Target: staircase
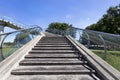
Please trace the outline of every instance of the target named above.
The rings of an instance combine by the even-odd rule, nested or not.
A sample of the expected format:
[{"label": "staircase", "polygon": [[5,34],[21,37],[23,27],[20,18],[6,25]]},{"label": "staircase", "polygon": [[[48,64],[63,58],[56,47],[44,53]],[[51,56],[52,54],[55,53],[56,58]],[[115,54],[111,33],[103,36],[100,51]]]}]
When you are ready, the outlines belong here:
[{"label": "staircase", "polygon": [[100,80],[99,77],[96,76],[96,71],[89,66],[87,61],[85,59],[84,55],[83,55],[79,52],[78,51],[66,37],[58,36],[51,36],[47,35],[47,36],[42,38],[32,49],[24,58],[21,62],[20,60],[19,66],[12,70],[11,75],[8,79],[9,80]]}]

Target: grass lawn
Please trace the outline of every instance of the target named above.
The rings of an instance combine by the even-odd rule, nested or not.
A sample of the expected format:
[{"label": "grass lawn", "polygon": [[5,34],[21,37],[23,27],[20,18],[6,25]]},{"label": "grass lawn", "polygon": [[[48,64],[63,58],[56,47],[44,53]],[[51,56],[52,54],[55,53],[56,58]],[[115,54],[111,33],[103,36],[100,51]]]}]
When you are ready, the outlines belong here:
[{"label": "grass lawn", "polygon": [[[4,45],[2,52],[3,52],[3,56],[6,58],[16,51],[18,48],[17,47],[12,45],[13,46]],[[24,46],[22,45],[24,44],[20,44],[20,47]],[[0,61],[1,63],[2,59],[0,56]]]},{"label": "grass lawn", "polygon": [[[120,51],[107,51],[107,56],[105,61],[107,62],[115,68],[120,71]],[[104,50],[92,50],[93,52],[102,58],[103,58],[103,54]]]},{"label": "grass lawn", "polygon": [[5,58],[7,57],[17,50],[19,48],[3,48],[3,51]]},{"label": "grass lawn", "polygon": [[[6,58],[16,51],[18,48],[10,47],[7,47],[3,48],[3,54],[5,58]],[[0,61],[2,61],[2,58],[0,56]]]}]

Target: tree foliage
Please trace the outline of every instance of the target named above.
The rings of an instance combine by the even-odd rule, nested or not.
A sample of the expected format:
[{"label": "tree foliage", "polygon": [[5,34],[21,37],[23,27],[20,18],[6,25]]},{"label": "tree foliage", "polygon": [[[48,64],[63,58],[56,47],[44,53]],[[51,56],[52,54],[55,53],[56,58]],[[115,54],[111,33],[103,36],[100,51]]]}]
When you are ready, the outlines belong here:
[{"label": "tree foliage", "polygon": [[76,30],[73,28],[72,24],[65,23],[53,22],[54,23],[50,23],[47,29],[46,30],[46,31],[51,33],[63,35],[68,34],[72,36],[73,37],[75,37]]},{"label": "tree foliage", "polygon": [[120,5],[113,7],[111,7],[108,9],[106,14],[104,14],[102,18],[95,24],[93,24],[87,27],[86,29],[94,30],[99,31],[110,33],[116,34],[120,34]]}]

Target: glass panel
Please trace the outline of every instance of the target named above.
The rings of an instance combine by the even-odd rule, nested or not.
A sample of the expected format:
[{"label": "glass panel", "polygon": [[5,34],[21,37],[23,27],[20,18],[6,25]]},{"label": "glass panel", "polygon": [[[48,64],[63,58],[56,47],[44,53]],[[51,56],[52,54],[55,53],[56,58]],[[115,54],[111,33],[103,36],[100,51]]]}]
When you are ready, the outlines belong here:
[{"label": "glass panel", "polygon": [[0,38],[1,40],[1,46],[2,48],[0,50],[1,52],[0,57],[0,61],[2,61],[4,56],[4,58],[6,58],[16,51],[17,50],[23,46],[38,35],[40,35],[41,28],[39,27],[34,27],[36,28],[32,28],[21,30],[8,33],[1,34]]}]

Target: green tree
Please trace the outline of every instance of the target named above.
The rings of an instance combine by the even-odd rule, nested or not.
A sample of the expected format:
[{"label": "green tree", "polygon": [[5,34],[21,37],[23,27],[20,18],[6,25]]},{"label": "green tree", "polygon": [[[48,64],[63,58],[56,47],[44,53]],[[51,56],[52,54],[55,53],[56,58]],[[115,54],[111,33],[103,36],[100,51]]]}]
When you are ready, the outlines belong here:
[{"label": "green tree", "polygon": [[92,30],[96,30],[96,24],[92,24],[92,25],[86,27],[86,29]]},{"label": "green tree", "polygon": [[75,37],[76,30],[73,28],[72,24],[65,23],[53,22],[52,24],[51,22],[46,30],[48,32],[61,35],[65,35],[68,34],[72,36],[73,37]]},{"label": "green tree", "polygon": [[107,11],[106,14],[104,14],[102,18],[95,24],[93,24],[87,27],[86,29],[94,30],[99,31],[110,33],[116,34],[120,34],[120,5],[114,7],[110,7]]}]

